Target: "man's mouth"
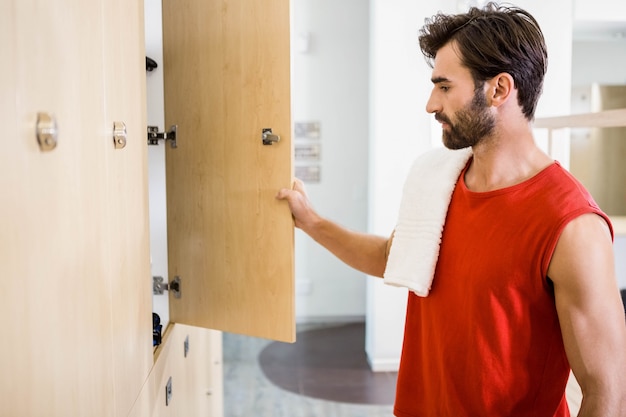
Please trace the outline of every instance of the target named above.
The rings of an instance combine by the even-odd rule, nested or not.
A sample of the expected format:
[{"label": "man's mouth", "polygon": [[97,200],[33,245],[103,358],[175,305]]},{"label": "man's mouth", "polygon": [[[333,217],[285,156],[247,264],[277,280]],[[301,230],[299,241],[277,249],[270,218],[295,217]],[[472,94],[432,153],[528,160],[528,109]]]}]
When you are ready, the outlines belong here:
[{"label": "man's mouth", "polygon": [[449,125],[451,124],[447,117],[439,114],[435,114],[435,119],[440,123],[443,125]]},{"label": "man's mouth", "polygon": [[435,115],[435,119],[441,124],[443,129],[450,128],[451,126],[451,124],[448,119],[444,116]]}]

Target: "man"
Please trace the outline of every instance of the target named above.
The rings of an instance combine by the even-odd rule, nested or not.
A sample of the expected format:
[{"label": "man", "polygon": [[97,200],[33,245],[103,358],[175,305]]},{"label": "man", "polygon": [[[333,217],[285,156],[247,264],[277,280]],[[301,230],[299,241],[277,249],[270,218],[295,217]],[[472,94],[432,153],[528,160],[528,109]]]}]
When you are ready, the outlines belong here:
[{"label": "man", "polygon": [[[579,416],[609,417],[626,415],[626,326],[615,275],[610,221],[580,184],[571,175],[535,145],[531,126],[547,66],[546,44],[536,20],[523,9],[488,4],[483,9],[471,8],[467,14],[433,16],[420,32],[420,48],[431,64],[433,89],[425,109],[443,124],[443,144],[451,150],[471,147],[472,155],[459,175],[447,209],[432,286],[426,298],[410,291],[394,412],[397,417],[447,416],[454,417],[516,416],[551,417],[569,415],[564,393],[570,367],[582,388],[583,398]],[[297,226],[347,264],[370,275],[384,277],[394,245],[394,236],[387,238],[350,231],[318,215],[308,201],[301,182],[295,181],[293,190],[281,189],[276,198],[287,200]]]}]

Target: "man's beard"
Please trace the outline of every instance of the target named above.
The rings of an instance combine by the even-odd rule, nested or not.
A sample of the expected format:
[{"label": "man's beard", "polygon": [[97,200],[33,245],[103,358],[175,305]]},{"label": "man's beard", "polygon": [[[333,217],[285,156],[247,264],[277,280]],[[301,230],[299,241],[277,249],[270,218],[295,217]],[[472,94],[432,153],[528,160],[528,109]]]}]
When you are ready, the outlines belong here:
[{"label": "man's beard", "polygon": [[436,114],[435,118],[439,121],[447,123],[450,129],[444,129],[442,135],[443,144],[450,149],[461,149],[477,145],[483,138],[491,134],[495,127],[495,117],[489,113],[486,99],[481,89],[477,89],[471,102],[462,109],[456,113],[456,122],[453,124],[444,114]]}]

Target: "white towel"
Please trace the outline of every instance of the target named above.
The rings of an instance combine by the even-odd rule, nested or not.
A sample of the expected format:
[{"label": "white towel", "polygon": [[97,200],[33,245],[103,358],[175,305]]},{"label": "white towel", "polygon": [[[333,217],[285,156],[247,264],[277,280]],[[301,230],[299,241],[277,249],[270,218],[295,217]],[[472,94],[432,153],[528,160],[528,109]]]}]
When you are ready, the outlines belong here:
[{"label": "white towel", "polygon": [[426,297],[430,290],[437,262],[443,229],[451,197],[460,174],[472,154],[471,148],[453,151],[446,148],[437,148],[418,157],[412,166],[404,186],[398,219],[384,275],[385,284],[407,288],[420,296]]}]

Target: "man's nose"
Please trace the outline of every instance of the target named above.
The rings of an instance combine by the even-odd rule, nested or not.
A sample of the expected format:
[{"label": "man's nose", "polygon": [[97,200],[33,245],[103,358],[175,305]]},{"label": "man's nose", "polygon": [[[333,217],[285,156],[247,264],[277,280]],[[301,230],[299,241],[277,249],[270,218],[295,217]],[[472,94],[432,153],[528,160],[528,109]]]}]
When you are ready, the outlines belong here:
[{"label": "man's nose", "polygon": [[441,111],[441,107],[439,103],[435,98],[432,92],[426,104],[426,111],[429,113],[436,113]]}]

